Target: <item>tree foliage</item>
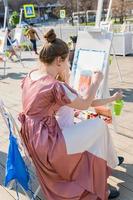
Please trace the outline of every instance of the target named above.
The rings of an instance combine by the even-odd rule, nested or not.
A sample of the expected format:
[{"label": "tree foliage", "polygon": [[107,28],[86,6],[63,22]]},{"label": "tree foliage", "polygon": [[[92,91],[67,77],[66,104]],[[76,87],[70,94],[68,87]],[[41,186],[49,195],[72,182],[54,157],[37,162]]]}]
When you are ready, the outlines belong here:
[{"label": "tree foliage", "polygon": [[10,17],[9,22],[10,26],[15,27],[16,27],[16,26],[19,22],[19,16],[18,12],[14,11]]},{"label": "tree foliage", "polygon": [[[67,14],[67,16],[71,16],[73,12],[80,11],[92,10],[96,10],[97,8],[97,6],[98,0],[15,0],[8,0],[9,7],[14,11],[15,10],[19,12],[21,7],[25,4],[31,3],[39,6],[42,5],[47,5],[48,3],[52,4],[53,3],[60,3],[62,6],[58,8],[55,9],[55,14],[59,15],[59,10],[63,8],[64,9],[66,10]],[[112,9],[112,13],[114,17],[119,18],[122,23],[127,14],[127,11],[130,10],[132,2],[133,2],[132,0],[113,0]],[[107,9],[110,0],[104,0],[104,9]],[[78,6],[77,4],[78,2]],[[133,8],[133,5],[132,6]]]},{"label": "tree foliage", "polygon": [[131,1],[129,4],[129,1],[125,0],[115,0],[113,1],[112,10],[112,15],[115,19],[118,18],[119,18],[121,24],[122,23],[124,22],[124,19],[126,19],[129,9],[130,11],[131,5]]}]

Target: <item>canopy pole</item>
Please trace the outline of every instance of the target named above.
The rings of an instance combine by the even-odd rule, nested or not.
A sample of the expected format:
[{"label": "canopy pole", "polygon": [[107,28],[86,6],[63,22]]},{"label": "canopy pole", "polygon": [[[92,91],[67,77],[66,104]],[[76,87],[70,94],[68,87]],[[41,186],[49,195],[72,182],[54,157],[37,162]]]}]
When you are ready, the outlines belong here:
[{"label": "canopy pole", "polygon": [[111,11],[112,4],[113,0],[110,0],[108,9],[107,16],[105,21],[108,22],[109,20],[110,15]]},{"label": "canopy pole", "polygon": [[8,1],[7,0],[3,0],[5,10],[4,21],[3,28],[5,31],[6,28],[8,15]]},{"label": "canopy pole", "polygon": [[100,26],[101,16],[102,16],[103,2],[105,0],[98,0],[98,3],[96,15],[96,22],[95,26],[98,27]]}]

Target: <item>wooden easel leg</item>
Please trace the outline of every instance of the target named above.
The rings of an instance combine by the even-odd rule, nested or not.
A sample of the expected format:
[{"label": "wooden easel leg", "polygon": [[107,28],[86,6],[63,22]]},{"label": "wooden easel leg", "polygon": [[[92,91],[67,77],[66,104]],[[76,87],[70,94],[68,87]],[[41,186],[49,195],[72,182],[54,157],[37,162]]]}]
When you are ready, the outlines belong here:
[{"label": "wooden easel leg", "polygon": [[120,69],[116,56],[115,51],[113,46],[112,45],[113,52],[113,56],[115,63],[119,76],[120,82],[122,82],[122,77]]}]

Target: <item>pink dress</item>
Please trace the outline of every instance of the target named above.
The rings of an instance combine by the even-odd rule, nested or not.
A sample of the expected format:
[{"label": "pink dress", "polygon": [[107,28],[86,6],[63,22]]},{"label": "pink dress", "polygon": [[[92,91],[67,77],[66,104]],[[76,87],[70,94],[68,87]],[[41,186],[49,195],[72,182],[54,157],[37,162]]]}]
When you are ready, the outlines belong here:
[{"label": "pink dress", "polygon": [[31,80],[29,75],[23,80],[22,87],[22,94],[23,112],[18,116],[21,123],[21,135],[24,143],[34,163],[40,184],[47,200],[107,200],[107,179],[111,171],[110,169],[117,165],[117,157],[114,150],[111,139],[106,126],[103,121],[99,119],[93,120],[89,120],[67,127],[61,129],[55,117],[56,112],[63,106],[72,102],[77,96],[76,92],[67,85],[52,78],[52,76],[45,76],[36,81]]}]

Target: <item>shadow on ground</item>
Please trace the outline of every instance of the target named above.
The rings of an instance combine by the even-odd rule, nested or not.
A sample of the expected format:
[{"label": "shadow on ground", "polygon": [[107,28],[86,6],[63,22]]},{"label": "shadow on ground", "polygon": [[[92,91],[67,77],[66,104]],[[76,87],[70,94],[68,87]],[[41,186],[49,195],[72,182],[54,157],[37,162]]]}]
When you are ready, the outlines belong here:
[{"label": "shadow on ground", "polygon": [[111,88],[110,91],[111,96],[112,95],[116,92],[120,90],[124,91],[123,92],[123,100],[126,102],[133,102],[133,89],[131,88],[125,88],[127,89],[119,88]]},{"label": "shadow on ground", "polygon": [[[4,70],[5,68],[4,67],[0,67],[0,70]],[[6,67],[6,69],[11,69],[11,67]]]},{"label": "shadow on ground", "polygon": [[17,80],[24,78],[27,74],[28,73],[24,73],[20,72],[21,73],[9,73],[4,76],[0,76],[0,79],[4,79],[9,78]]},{"label": "shadow on ground", "polygon": [[[125,196],[127,200],[128,198],[128,197],[124,195],[127,195],[127,192],[124,192],[124,188],[128,190],[129,192],[129,194],[130,198],[129,199],[133,196],[130,196],[131,195],[133,195],[133,172],[132,174],[133,168],[133,164],[126,164],[124,163],[120,166],[126,170],[126,172],[122,171],[119,169],[120,170],[115,170],[113,171],[113,175],[115,178],[120,180],[121,182],[116,185],[120,188],[120,193],[121,195],[119,196],[124,198]],[[120,197],[119,199],[121,199]]]},{"label": "shadow on ground", "polygon": [[[22,63],[24,61],[36,61],[38,59],[36,58],[23,58],[21,59]],[[34,57],[34,55],[31,55],[31,57]]]}]

